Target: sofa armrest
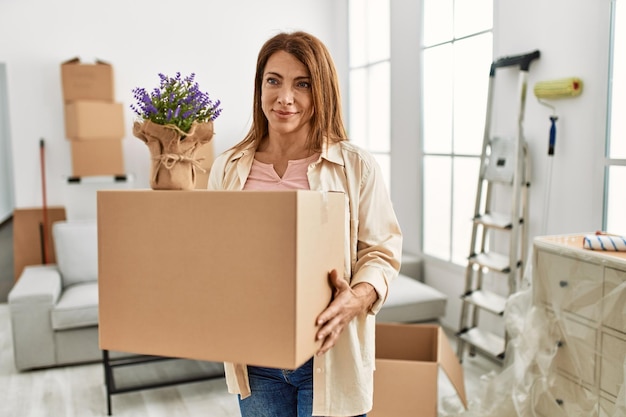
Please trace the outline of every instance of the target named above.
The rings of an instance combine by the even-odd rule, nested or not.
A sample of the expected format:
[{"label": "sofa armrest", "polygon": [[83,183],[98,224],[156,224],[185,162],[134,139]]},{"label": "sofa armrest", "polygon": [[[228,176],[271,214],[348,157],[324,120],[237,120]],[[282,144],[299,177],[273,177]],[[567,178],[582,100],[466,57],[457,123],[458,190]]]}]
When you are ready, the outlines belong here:
[{"label": "sofa armrest", "polygon": [[57,358],[54,334],[51,324],[51,311],[58,300],[62,291],[61,277],[55,265],[46,265],[42,266],[27,266],[7,297],[10,312],[15,366],[20,370],[51,366],[57,364]]},{"label": "sofa armrest", "polygon": [[53,305],[57,302],[60,296],[62,288],[62,282],[60,273],[55,265],[39,265],[35,266],[26,266],[23,271],[19,279],[15,284],[8,296],[8,304],[20,304],[24,303],[29,304],[33,303]]},{"label": "sofa armrest", "polygon": [[400,274],[410,277],[424,283],[423,264],[423,260],[421,256],[407,253],[402,254]]}]

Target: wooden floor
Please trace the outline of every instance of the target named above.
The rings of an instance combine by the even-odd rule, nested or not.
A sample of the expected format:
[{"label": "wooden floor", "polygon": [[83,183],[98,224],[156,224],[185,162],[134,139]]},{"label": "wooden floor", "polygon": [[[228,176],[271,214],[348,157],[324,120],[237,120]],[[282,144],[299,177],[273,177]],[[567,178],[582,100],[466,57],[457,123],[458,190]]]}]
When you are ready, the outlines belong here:
[{"label": "wooden floor", "polygon": [[[8,307],[6,303],[0,303],[0,417],[86,417],[107,415],[106,398],[102,365],[95,364],[56,368],[27,372],[17,372],[13,363],[13,351]],[[113,416],[170,417],[239,417],[236,396],[227,393],[225,381],[221,379],[212,380],[156,389],[117,394],[112,397],[112,406]],[[465,381],[468,399],[474,398],[480,394],[480,377],[490,372],[499,370],[498,366],[483,358],[475,357],[464,360]],[[455,414],[450,411],[458,408],[460,404],[449,381],[440,372],[439,393],[440,410],[447,409],[439,415],[451,416]]]}]

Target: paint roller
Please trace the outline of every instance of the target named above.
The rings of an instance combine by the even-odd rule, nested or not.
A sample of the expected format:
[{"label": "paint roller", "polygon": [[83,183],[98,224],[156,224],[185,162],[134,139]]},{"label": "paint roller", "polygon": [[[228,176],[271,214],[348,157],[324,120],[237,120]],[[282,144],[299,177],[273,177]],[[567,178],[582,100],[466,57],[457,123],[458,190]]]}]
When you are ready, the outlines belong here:
[{"label": "paint roller", "polygon": [[542,229],[543,234],[545,234],[547,225],[549,200],[551,184],[552,170],[552,156],[554,155],[556,139],[556,122],[558,118],[555,107],[547,102],[546,100],[558,99],[576,97],[582,93],[583,84],[581,79],[576,77],[569,77],[560,79],[537,82],[534,87],[534,93],[540,103],[552,109],[553,113],[549,118],[551,123],[550,127],[548,153],[549,160],[548,167],[548,183],[546,189],[546,194],[544,200],[545,206]]},{"label": "paint roller", "polygon": [[575,97],[581,94],[583,85],[582,80],[576,77],[570,77],[561,79],[539,82],[534,85],[534,93],[540,103],[552,109],[553,113],[550,117],[551,126],[550,128],[548,154],[550,156],[554,155],[554,150],[556,139],[556,123],[558,117],[554,106],[544,100],[558,99],[571,97]]},{"label": "paint roller", "polygon": [[534,94],[539,99],[553,99],[571,97],[581,95],[583,83],[579,78],[573,77],[548,81],[537,82],[534,87]]}]

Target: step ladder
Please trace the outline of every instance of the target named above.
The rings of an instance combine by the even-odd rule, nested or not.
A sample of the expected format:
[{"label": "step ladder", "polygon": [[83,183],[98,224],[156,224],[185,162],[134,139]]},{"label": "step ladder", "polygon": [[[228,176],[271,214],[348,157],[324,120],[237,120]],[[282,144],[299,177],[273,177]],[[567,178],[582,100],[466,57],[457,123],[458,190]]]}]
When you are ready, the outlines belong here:
[{"label": "step ladder", "polygon": [[[485,324],[479,325],[481,312],[503,317],[507,297],[516,292],[521,278],[526,257],[528,213],[529,161],[527,146],[523,133],[523,123],[529,65],[541,55],[538,50],[531,53],[501,58],[491,64],[489,77],[486,118],[471,238],[470,250],[465,275],[465,288],[461,298],[462,302],[459,329],[457,336],[457,356],[462,360],[467,346],[471,356],[479,353],[501,364],[504,360],[508,336],[505,329],[501,333],[487,332]],[[514,66],[510,70],[520,69],[516,94],[511,100],[517,101],[517,126],[512,137],[498,137],[493,134],[492,115],[496,102],[500,103],[507,94],[495,95],[497,69]],[[496,319],[487,322],[491,329],[501,320]],[[488,275],[492,280],[491,287],[485,282]],[[503,279],[508,280],[500,285],[492,285]],[[503,296],[503,288],[508,288]]]}]

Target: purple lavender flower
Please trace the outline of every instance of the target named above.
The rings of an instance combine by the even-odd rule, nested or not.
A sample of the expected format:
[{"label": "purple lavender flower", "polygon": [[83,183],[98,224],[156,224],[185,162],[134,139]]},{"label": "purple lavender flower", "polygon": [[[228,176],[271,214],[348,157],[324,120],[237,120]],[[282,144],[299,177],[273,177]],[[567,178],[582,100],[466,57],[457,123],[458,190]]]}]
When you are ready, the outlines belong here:
[{"label": "purple lavender flower", "polygon": [[183,131],[188,132],[194,122],[204,122],[213,121],[221,114],[220,99],[213,103],[208,94],[201,91],[193,73],[183,78],[178,71],[173,78],[159,73],[160,86],[148,93],[145,88],[136,88],[132,90],[136,104],[129,105],[136,115],[145,120],[150,120],[155,123],[162,124],[173,124]]}]

